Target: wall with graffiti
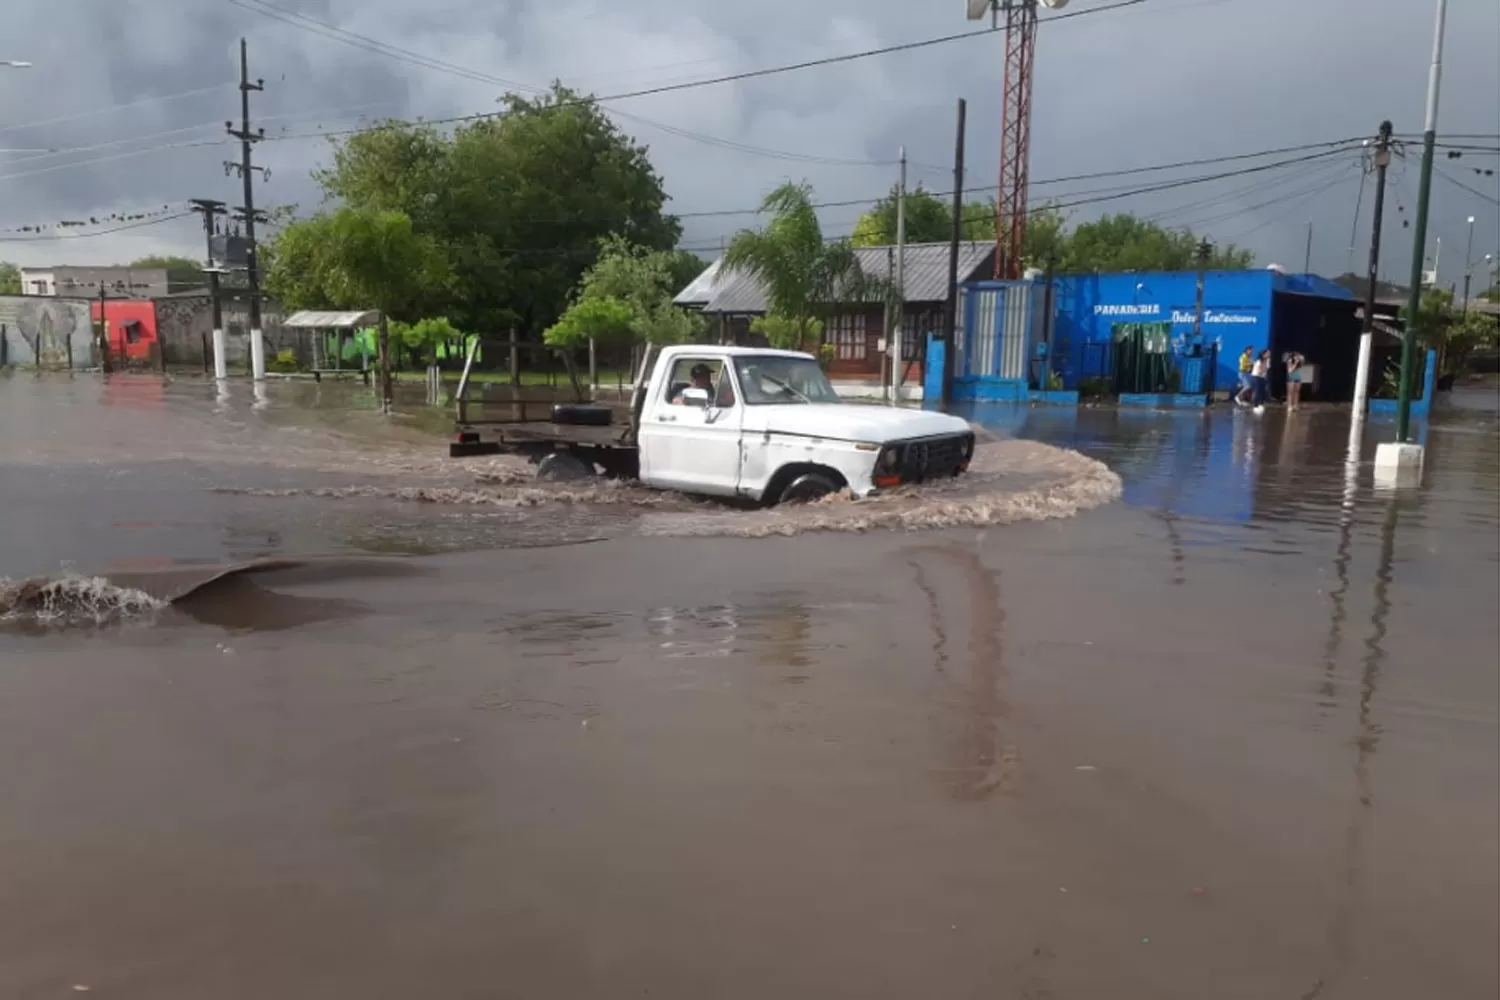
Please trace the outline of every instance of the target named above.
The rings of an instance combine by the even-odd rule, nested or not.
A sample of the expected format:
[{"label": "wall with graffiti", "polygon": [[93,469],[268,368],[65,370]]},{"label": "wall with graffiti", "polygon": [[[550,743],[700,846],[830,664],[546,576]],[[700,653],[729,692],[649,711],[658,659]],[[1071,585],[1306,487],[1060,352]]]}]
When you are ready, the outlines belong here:
[{"label": "wall with graffiti", "polygon": [[0,365],[34,366],[48,369],[87,368],[98,365],[91,314],[92,300],[29,296],[0,296]]}]

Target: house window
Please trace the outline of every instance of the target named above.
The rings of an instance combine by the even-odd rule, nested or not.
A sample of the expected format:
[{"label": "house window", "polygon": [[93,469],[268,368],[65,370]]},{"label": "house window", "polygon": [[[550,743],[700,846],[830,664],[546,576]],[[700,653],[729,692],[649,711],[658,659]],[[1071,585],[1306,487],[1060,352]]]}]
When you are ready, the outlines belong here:
[{"label": "house window", "polygon": [[863,315],[838,315],[829,320],[830,338],[835,348],[835,359],[850,361],[866,359],[867,339]]}]

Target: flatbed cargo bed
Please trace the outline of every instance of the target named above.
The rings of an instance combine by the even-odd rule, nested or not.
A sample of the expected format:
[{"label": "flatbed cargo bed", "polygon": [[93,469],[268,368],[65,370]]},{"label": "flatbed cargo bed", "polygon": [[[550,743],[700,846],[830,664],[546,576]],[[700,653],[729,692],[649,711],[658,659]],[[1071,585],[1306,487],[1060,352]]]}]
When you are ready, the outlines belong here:
[{"label": "flatbed cargo bed", "polygon": [[450,444],[450,456],[455,457],[507,453],[534,455],[547,451],[573,448],[634,450],[635,445],[629,424],[615,424],[604,426],[561,424],[549,421],[512,422],[478,423],[460,426],[457,440]]}]

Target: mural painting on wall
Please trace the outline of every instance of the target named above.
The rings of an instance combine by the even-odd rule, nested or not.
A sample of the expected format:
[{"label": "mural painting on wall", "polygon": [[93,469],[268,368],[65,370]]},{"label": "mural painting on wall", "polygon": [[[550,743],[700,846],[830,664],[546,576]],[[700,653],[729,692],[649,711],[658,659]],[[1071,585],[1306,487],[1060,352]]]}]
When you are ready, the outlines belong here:
[{"label": "mural painting on wall", "polygon": [[92,324],[88,315],[89,303],[50,299],[38,297],[38,301],[22,303],[16,311],[16,323],[18,330],[31,349],[35,364],[41,367],[68,367],[74,337],[90,338],[92,331]]}]

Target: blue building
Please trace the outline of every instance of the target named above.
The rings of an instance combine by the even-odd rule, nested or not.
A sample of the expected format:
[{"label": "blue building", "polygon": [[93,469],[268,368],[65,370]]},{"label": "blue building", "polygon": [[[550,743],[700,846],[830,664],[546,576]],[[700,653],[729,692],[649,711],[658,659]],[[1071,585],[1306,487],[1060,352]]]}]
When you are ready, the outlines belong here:
[{"label": "blue building", "polygon": [[1292,275],[1268,269],[1205,272],[1201,332],[1196,333],[1198,272],[1163,272],[1059,275],[1051,281],[971,282],[964,287],[960,335],[956,348],[953,391],[955,400],[1021,400],[1070,395],[1094,379],[1106,379],[1121,396],[1179,396],[1200,406],[1213,391],[1229,391],[1236,385],[1238,356],[1246,347],[1273,352],[1272,392],[1281,396],[1286,376],[1282,357],[1295,349],[1320,369],[1319,385],[1307,398],[1335,402],[1352,400],[1360,330],[1356,299],[1343,287],[1315,275]]},{"label": "blue building", "polygon": [[[1050,368],[1061,373],[1066,388],[1076,388],[1083,379],[1108,374],[1119,338],[1138,331],[1165,341],[1171,354],[1171,367],[1184,376],[1195,369],[1190,360],[1202,357],[1214,388],[1222,391],[1236,385],[1238,356],[1247,346],[1257,353],[1269,349],[1274,360],[1273,383],[1278,392],[1286,377],[1280,358],[1296,349],[1321,369],[1317,398],[1328,401],[1352,400],[1360,330],[1356,301],[1348,289],[1315,275],[1292,275],[1270,270],[1212,271],[1205,273],[1201,333],[1195,336],[1197,272],[1165,272],[1069,275],[1053,280],[1054,319],[1050,337]],[[1207,391],[1210,379],[1192,379],[1191,391]]]}]

